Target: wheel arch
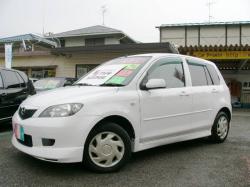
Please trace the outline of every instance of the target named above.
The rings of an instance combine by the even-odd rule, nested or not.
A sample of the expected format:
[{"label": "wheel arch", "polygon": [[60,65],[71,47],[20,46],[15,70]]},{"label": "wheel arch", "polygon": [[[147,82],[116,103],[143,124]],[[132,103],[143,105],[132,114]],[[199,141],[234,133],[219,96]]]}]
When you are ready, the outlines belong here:
[{"label": "wheel arch", "polygon": [[134,127],[133,127],[131,122],[126,118],[122,116],[118,115],[113,115],[105,117],[97,122],[93,127],[90,132],[94,129],[97,128],[105,123],[110,122],[111,122],[115,123],[121,127],[127,132],[131,139],[132,140],[136,139],[135,138],[135,132]]},{"label": "wheel arch", "polygon": [[231,121],[232,115],[230,109],[228,107],[224,107],[220,109],[217,114],[220,112],[225,112],[229,118],[229,121]]}]

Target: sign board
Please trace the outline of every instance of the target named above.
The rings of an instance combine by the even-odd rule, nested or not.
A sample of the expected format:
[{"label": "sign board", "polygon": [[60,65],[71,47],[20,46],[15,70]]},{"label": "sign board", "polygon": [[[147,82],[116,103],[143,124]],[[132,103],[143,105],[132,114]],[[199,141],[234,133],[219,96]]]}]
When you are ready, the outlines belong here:
[{"label": "sign board", "polygon": [[213,60],[213,59],[217,60],[216,59],[220,60],[221,59],[250,59],[250,51],[204,51],[206,52],[201,51],[197,51],[192,53],[193,56],[205,59]]},{"label": "sign board", "polygon": [[12,43],[8,43],[10,44],[5,44],[5,67],[7,68],[11,68],[12,64]]},{"label": "sign board", "polygon": [[101,66],[93,71],[94,72],[89,73],[88,75],[78,82],[79,83],[86,83],[95,85],[99,85],[104,83],[105,82],[118,72],[126,66],[122,64],[118,64],[120,65],[107,65]]}]

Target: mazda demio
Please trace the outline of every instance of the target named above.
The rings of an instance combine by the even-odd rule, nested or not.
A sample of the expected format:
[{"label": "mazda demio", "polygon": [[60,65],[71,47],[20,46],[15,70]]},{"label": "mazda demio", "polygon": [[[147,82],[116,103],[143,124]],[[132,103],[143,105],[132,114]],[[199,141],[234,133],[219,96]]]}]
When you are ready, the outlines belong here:
[{"label": "mazda demio", "polygon": [[44,92],[28,97],[21,105],[13,117],[13,134],[12,143],[17,149],[39,159],[47,161],[65,163],[81,162],[90,169],[99,172],[109,172],[118,170],[129,160],[131,153],[166,144],[204,137],[208,137],[216,143],[222,143],[227,137],[230,127],[231,113],[230,94],[223,78],[215,64],[207,60],[176,54],[142,54],[113,59],[99,66],[70,86]]}]

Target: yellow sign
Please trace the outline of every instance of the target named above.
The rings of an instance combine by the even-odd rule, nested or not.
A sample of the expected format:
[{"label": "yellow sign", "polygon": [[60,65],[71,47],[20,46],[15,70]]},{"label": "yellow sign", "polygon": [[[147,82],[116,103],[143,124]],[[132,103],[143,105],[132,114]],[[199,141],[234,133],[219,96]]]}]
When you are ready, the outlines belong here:
[{"label": "yellow sign", "polygon": [[208,51],[204,52],[200,51],[196,51],[198,52],[193,52],[193,56],[195,56],[200,58],[213,60],[214,59],[245,59],[250,59],[250,51]]}]

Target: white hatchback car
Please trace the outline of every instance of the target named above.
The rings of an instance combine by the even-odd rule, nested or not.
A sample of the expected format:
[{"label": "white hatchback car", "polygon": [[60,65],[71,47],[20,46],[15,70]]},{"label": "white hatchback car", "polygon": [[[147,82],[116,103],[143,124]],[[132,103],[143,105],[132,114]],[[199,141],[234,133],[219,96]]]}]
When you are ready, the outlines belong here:
[{"label": "white hatchback car", "polygon": [[209,136],[214,142],[223,142],[228,135],[231,117],[231,109],[230,94],[222,76],[217,68],[212,62],[193,57],[175,54],[145,54],[141,55],[129,56],[114,59],[99,66],[83,77],[72,86],[57,89],[41,93],[27,98],[21,105],[13,117],[13,124],[14,134],[12,140],[13,145],[21,151],[40,159],[55,162],[82,162],[92,170],[102,172],[108,172],[117,170],[129,160],[131,153],[166,144]]}]

